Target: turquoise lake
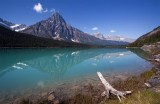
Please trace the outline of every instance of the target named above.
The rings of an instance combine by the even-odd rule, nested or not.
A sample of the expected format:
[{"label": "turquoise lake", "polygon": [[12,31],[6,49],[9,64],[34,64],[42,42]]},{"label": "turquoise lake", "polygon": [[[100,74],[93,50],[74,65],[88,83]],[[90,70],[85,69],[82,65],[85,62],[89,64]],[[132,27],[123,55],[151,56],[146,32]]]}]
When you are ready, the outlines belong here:
[{"label": "turquoise lake", "polygon": [[[138,50],[131,51],[127,49],[123,48],[93,48],[89,49],[85,48],[55,48],[51,49],[0,49],[0,91],[10,91],[18,89],[24,89],[31,88],[36,86],[40,86],[44,87],[48,85],[53,86],[57,84],[70,82],[77,80],[81,80],[92,77],[92,76],[96,76],[96,72],[99,71],[106,74],[123,73],[135,73],[150,69],[153,66],[142,57],[141,56],[142,52]],[[141,53],[140,55],[138,54]]]}]

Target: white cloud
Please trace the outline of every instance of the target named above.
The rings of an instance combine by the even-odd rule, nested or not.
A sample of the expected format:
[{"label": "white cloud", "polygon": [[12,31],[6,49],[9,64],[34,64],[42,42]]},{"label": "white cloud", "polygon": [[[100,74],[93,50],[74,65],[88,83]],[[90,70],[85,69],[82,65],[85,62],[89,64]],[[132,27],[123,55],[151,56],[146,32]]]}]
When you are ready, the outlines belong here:
[{"label": "white cloud", "polygon": [[35,4],[33,8],[37,13],[42,13],[43,9],[42,5],[40,4],[42,3],[37,3],[39,4]]},{"label": "white cloud", "polygon": [[45,10],[43,7],[41,3],[37,3],[39,4],[35,4],[33,8],[33,10],[34,10],[38,13],[44,13],[55,12],[56,10],[54,8],[50,9],[45,8]]},{"label": "white cloud", "polygon": [[110,30],[111,33],[117,32],[114,30]]},{"label": "white cloud", "polygon": [[97,29],[98,31],[98,27],[93,27],[92,30],[96,31]]}]

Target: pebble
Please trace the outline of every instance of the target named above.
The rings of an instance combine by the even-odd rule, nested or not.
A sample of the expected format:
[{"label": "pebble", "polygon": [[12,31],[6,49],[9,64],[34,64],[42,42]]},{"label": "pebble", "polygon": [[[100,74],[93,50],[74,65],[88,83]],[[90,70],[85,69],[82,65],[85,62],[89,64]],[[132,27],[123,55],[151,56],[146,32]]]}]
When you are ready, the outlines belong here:
[{"label": "pebble", "polygon": [[148,83],[143,83],[149,88],[153,87]]},{"label": "pebble", "polygon": [[155,61],[160,62],[160,59],[155,59]]},{"label": "pebble", "polygon": [[48,97],[48,101],[53,101],[55,98],[56,97],[52,94],[51,93]]}]

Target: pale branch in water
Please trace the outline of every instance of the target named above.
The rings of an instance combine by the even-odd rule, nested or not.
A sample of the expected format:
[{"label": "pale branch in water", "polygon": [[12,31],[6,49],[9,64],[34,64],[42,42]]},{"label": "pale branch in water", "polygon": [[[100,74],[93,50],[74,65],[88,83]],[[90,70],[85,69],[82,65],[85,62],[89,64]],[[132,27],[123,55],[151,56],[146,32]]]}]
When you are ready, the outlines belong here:
[{"label": "pale branch in water", "polygon": [[108,83],[100,72],[97,72],[97,74],[99,77],[101,81],[105,88],[105,90],[102,94],[102,96],[107,96],[108,99],[109,97],[109,95],[112,94],[116,95],[120,102],[121,102],[121,98],[120,97],[126,98],[124,96],[131,93],[131,91],[119,91],[112,87],[109,83],[109,81]]}]

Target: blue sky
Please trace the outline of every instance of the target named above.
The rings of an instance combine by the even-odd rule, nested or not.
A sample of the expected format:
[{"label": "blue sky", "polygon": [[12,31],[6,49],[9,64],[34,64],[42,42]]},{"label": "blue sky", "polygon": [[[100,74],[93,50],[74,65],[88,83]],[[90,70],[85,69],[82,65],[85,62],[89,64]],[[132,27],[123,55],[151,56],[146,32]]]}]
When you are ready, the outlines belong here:
[{"label": "blue sky", "polygon": [[29,25],[31,25],[41,20],[47,19],[52,13],[53,13],[54,9],[60,13],[69,24],[85,32],[92,34],[98,32],[100,32],[106,35],[120,35],[133,38],[137,38],[145,33],[149,32],[150,31],[160,25],[160,0],[0,0],[0,17],[6,20],[16,23],[21,23]]}]

